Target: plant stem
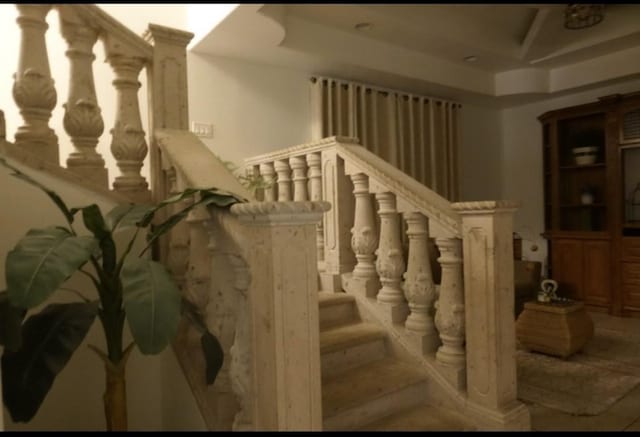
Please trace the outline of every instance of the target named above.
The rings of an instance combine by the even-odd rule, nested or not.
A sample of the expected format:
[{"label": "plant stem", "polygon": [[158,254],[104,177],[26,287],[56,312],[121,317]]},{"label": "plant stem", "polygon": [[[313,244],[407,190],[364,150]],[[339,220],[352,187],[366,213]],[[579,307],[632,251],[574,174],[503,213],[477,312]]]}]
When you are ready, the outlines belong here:
[{"label": "plant stem", "polygon": [[106,422],[108,431],[127,431],[128,426],[127,413],[126,387],[125,374],[125,365],[126,357],[116,365],[109,363],[105,363],[106,379],[106,383],[105,392],[103,396]]}]

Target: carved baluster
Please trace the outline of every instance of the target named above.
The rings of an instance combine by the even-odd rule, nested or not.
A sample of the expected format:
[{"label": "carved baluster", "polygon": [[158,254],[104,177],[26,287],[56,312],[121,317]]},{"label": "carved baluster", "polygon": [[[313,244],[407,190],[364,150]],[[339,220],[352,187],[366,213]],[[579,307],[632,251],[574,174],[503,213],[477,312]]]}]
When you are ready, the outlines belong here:
[{"label": "carved baluster", "polygon": [[373,297],[377,294],[379,287],[378,275],[376,271],[376,267],[374,263],[375,257],[374,253],[378,245],[377,232],[374,213],[371,196],[369,189],[369,183],[368,176],[362,173],[358,173],[350,176],[354,186],[355,205],[354,224],[351,230],[351,246],[355,254],[357,260],[357,264],[354,268],[352,276],[355,282],[364,282],[364,291],[366,296]]},{"label": "carved baluster", "polygon": [[276,192],[275,176],[275,172],[273,163],[263,163],[259,165],[260,171],[265,183],[264,194],[264,202],[271,202],[276,201],[277,197]]},{"label": "carved baluster", "polygon": [[294,196],[293,201],[304,201],[308,200],[307,189],[306,166],[306,161],[304,156],[299,156],[297,157],[291,157],[289,161],[293,174]]},{"label": "carved baluster", "polygon": [[439,363],[453,370],[452,374],[453,382],[459,387],[464,386],[464,369],[466,358],[464,345],[465,337],[465,317],[461,241],[455,238],[437,238],[436,240],[441,256],[437,259],[442,268],[442,276],[440,288],[440,295],[436,305],[435,323],[442,343],[436,354],[436,358]]},{"label": "carved baluster", "polygon": [[407,233],[409,240],[408,268],[404,276],[405,280],[403,288],[411,312],[405,323],[406,329],[417,335],[421,347],[425,353],[435,351],[439,343],[438,335],[435,329],[432,310],[436,294],[428,251],[428,226],[426,217],[420,213],[415,212],[404,214],[408,227]]},{"label": "carved baluster", "polygon": [[291,190],[291,173],[290,169],[289,164],[286,160],[279,160],[275,162],[275,170],[277,174],[278,196],[278,201],[292,201]]},{"label": "carved baluster", "polygon": [[148,151],[140,116],[137,92],[141,85],[137,78],[144,65],[142,59],[118,54],[107,57],[117,77],[113,82],[117,91],[117,105],[115,125],[111,132],[112,136],[111,151],[122,174],[117,176],[113,184],[115,190],[135,195],[146,195],[148,185],[144,177],[140,173],[143,161]]},{"label": "carved baluster", "polygon": [[70,137],[75,149],[67,159],[67,166],[87,178],[94,180],[106,188],[108,184],[108,177],[103,158],[96,150],[99,138],[104,130],[104,124],[97,101],[93,75],[92,64],[95,58],[93,47],[97,40],[97,32],[89,27],[78,23],[74,23],[63,19],[61,26],[63,35],[67,42],[69,47],[66,54],[70,61],[70,76],[68,101],[63,105],[65,112],[63,120],[64,128]]},{"label": "carved baluster", "polygon": [[[308,178],[310,182],[309,191],[311,201],[322,201],[322,181],[321,158],[320,153],[311,153],[306,156],[307,164],[309,169],[308,172]],[[323,221],[320,221],[316,230],[317,234],[316,238],[318,261],[324,261],[324,234]]]},{"label": "carved baluster", "polygon": [[17,73],[14,75],[13,96],[25,124],[19,127],[15,135],[15,144],[27,148],[40,158],[59,165],[58,139],[54,132],[48,125],[51,113],[57,101],[57,97],[50,71],[45,38],[47,28],[46,17],[52,6],[48,4],[34,5],[16,4],[19,14],[17,21],[22,33],[21,38],[20,53]]},{"label": "carved baluster", "polygon": [[382,286],[377,296],[378,302],[391,305],[391,321],[396,322],[404,321],[408,311],[403,292],[400,285],[402,276],[405,270],[405,263],[403,259],[399,220],[399,215],[396,208],[396,199],[394,194],[389,192],[376,193],[376,198],[379,204],[380,228],[379,246],[376,252],[377,258],[376,267]]}]

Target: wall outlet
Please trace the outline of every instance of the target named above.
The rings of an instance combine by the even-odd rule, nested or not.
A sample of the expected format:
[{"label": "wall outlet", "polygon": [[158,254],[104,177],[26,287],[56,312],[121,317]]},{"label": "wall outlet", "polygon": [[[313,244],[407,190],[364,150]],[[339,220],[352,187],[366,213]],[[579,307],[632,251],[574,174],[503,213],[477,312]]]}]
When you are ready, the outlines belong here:
[{"label": "wall outlet", "polygon": [[213,125],[211,124],[200,122],[195,122],[195,121],[191,123],[191,132],[200,137],[204,137],[211,138],[213,137]]}]

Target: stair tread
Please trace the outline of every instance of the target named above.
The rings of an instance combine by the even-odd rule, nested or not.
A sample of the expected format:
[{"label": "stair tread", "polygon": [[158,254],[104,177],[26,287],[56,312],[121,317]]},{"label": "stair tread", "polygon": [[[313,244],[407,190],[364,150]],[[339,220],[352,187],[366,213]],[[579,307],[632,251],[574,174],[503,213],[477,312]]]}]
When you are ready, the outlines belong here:
[{"label": "stair tread", "polygon": [[361,322],[350,324],[337,326],[326,329],[320,331],[320,350],[321,354],[347,348],[350,346],[363,343],[374,340],[383,339],[386,335],[384,329],[375,324],[369,323]]},{"label": "stair tread", "polygon": [[397,412],[359,428],[360,431],[464,431],[475,430],[467,422],[462,415],[456,412],[442,407],[425,404],[419,404],[419,405]]},{"label": "stair tread", "polygon": [[323,414],[325,418],[333,416],[339,412],[354,406],[360,405],[368,400],[379,398],[411,385],[426,380],[425,375],[417,370],[413,366],[393,358],[386,358],[337,374],[323,380]]},{"label": "stair tread", "polygon": [[327,306],[336,305],[348,302],[353,302],[356,300],[353,296],[343,292],[335,292],[319,291],[318,294],[318,301],[320,306]]}]

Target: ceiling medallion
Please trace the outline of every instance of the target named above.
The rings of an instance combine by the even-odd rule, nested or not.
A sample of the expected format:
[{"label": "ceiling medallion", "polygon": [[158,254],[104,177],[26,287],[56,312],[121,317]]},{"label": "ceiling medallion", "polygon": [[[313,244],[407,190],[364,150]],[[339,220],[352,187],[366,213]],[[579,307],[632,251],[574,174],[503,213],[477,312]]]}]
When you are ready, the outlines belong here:
[{"label": "ceiling medallion", "polygon": [[568,4],[565,10],[564,17],[565,18],[564,25],[565,28],[574,30],[587,28],[595,25],[601,22],[604,17],[604,4]]}]

